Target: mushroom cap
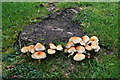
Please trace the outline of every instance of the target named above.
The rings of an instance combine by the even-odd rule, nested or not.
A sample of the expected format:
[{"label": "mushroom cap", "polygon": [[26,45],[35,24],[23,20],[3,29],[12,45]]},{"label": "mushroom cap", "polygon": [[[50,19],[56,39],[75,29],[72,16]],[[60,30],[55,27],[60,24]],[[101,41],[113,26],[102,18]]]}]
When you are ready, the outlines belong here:
[{"label": "mushroom cap", "polygon": [[82,37],[82,40],[86,43],[91,39],[86,35]]},{"label": "mushroom cap", "polygon": [[56,47],[53,43],[49,43],[50,48],[52,49],[56,49]]},{"label": "mushroom cap", "polygon": [[62,45],[59,45],[56,47],[58,51],[62,51],[63,49]]},{"label": "mushroom cap", "polygon": [[47,50],[48,54],[53,54],[57,52],[53,49],[49,49]]},{"label": "mushroom cap", "polygon": [[30,56],[34,59],[42,59],[46,58],[46,53],[44,52],[38,51],[40,52],[36,52]]},{"label": "mushroom cap", "polygon": [[22,53],[27,53],[28,51],[28,47],[23,47],[21,50]]},{"label": "mushroom cap", "polygon": [[92,36],[90,39],[90,41],[98,42],[99,41],[97,37],[96,36]]},{"label": "mushroom cap", "polygon": [[64,49],[64,52],[67,53],[68,52],[68,48]]},{"label": "mushroom cap", "polygon": [[90,44],[91,43],[92,44],[99,45],[99,43],[95,41],[90,41],[86,44]]},{"label": "mushroom cap", "polygon": [[85,55],[81,53],[78,53],[72,58],[76,61],[80,61],[84,59],[85,59]]},{"label": "mushroom cap", "polygon": [[68,49],[68,53],[72,53],[76,52],[76,51],[75,47],[71,47]]},{"label": "mushroom cap", "polygon": [[97,47],[97,45],[96,44],[92,44],[91,47],[92,49],[96,49]]},{"label": "mushroom cap", "polygon": [[92,47],[88,45],[86,45],[85,48],[87,50],[92,50]]},{"label": "mushroom cap", "polygon": [[37,43],[35,46],[35,50],[37,51],[41,51],[45,50],[45,48],[41,43]]},{"label": "mushroom cap", "polygon": [[79,37],[72,37],[69,39],[69,43],[71,40],[74,44],[81,43],[79,42],[83,40]]},{"label": "mushroom cap", "polygon": [[28,45],[28,51],[32,53],[36,52],[35,51],[34,45],[30,45],[29,47]]},{"label": "mushroom cap", "polygon": [[66,44],[66,48],[71,48],[69,47],[74,46],[74,43],[70,41],[71,42],[69,42]]},{"label": "mushroom cap", "polygon": [[98,52],[100,50],[100,46],[97,46],[96,50],[95,48],[95,52]]},{"label": "mushroom cap", "polygon": [[82,46],[77,46],[76,49],[78,53],[85,53],[86,52],[84,47]]},{"label": "mushroom cap", "polygon": [[80,44],[84,46],[85,46],[85,42],[84,41],[80,41]]}]

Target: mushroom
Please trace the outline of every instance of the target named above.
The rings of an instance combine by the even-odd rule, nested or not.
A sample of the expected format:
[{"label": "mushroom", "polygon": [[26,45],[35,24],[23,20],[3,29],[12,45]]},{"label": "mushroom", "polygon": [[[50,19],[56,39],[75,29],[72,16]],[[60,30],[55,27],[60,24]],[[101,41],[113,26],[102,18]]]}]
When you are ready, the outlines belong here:
[{"label": "mushroom", "polygon": [[30,56],[34,59],[42,59],[46,58],[46,53],[44,52],[38,51],[40,52],[36,52]]},{"label": "mushroom", "polygon": [[72,53],[69,55],[68,54],[68,58],[69,56],[75,54],[73,53],[77,51],[76,50],[75,47],[70,47],[70,49],[68,49],[68,53]]},{"label": "mushroom", "polygon": [[34,45],[30,45],[29,47],[28,45],[28,51],[32,53],[36,52],[35,51]]},{"label": "mushroom", "polygon": [[96,44],[92,44],[91,47],[92,49],[96,49],[97,47],[97,45]]},{"label": "mushroom", "polygon": [[97,37],[96,36],[92,36],[90,39],[90,42],[96,42],[94,43],[98,44],[98,40],[99,41]]},{"label": "mushroom", "polygon": [[95,41],[90,41],[86,44],[92,44],[99,45],[99,43]]},{"label": "mushroom", "polygon": [[47,50],[48,54],[53,54],[57,52],[53,49],[49,49]]},{"label": "mushroom", "polygon": [[28,51],[28,47],[23,47],[21,50],[22,53],[27,53]]},{"label": "mushroom", "polygon": [[87,50],[92,50],[92,47],[90,45],[86,45],[85,48]]},{"label": "mushroom", "polygon": [[83,40],[79,37],[72,37],[69,39],[69,43],[71,40],[74,44],[81,43],[79,42]]},{"label": "mushroom", "polygon": [[66,48],[71,48],[69,47],[74,46],[74,43],[73,42],[69,42],[66,44]]},{"label": "mushroom", "polygon": [[35,50],[37,51],[41,51],[45,50],[45,48],[41,43],[37,43],[35,46]]},{"label": "mushroom", "polygon": [[100,46],[97,46],[96,50],[95,48],[95,52],[98,52],[100,50]]},{"label": "mushroom", "polygon": [[86,35],[82,37],[82,40],[86,43],[91,39]]},{"label": "mushroom", "polygon": [[63,49],[62,45],[59,45],[56,47],[58,51],[62,51]]},{"label": "mushroom", "polygon": [[82,46],[77,46],[76,49],[78,53],[86,53],[85,48]]},{"label": "mushroom", "polygon": [[84,46],[85,46],[85,42],[84,41],[80,41],[80,44]]},{"label": "mushroom", "polygon": [[67,53],[68,52],[68,48],[64,49],[64,52]]},{"label": "mushroom", "polygon": [[49,43],[50,48],[52,49],[56,49],[56,47],[53,43]]},{"label": "mushroom", "polygon": [[76,61],[80,61],[84,59],[85,59],[85,55],[81,53],[78,53],[72,58]]},{"label": "mushroom", "polygon": [[68,53],[76,52],[76,51],[75,47],[70,47],[70,49],[68,49]]}]

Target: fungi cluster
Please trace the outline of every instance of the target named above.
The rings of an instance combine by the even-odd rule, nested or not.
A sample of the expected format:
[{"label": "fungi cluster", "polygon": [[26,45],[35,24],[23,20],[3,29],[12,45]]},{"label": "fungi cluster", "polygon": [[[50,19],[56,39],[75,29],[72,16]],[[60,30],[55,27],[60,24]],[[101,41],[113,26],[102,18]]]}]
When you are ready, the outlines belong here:
[{"label": "fungi cluster", "polygon": [[86,35],[82,37],[71,37],[68,42],[64,47],[60,44],[56,46],[55,44],[51,43],[48,44],[49,48],[47,48],[43,45],[40,43],[38,43],[35,45],[24,46],[21,50],[22,53],[29,53],[27,52],[31,53],[31,57],[34,59],[39,59],[37,60],[43,59],[47,57],[47,54],[51,54],[50,55],[57,53],[57,51],[59,51],[70,54],[68,56],[68,57],[74,55],[73,59],[76,61],[80,61],[86,58],[86,57],[89,58],[90,58],[90,53],[88,57],[88,53],[86,56],[87,51],[91,51],[91,50],[95,52],[98,52],[100,49],[99,42],[98,44],[99,41],[97,37],[95,36],[93,36],[90,38]]},{"label": "fungi cluster", "polygon": [[76,61],[80,61],[86,58],[86,57],[89,58],[90,58],[90,54],[87,53],[90,51],[98,52],[100,49],[99,42],[98,44],[99,41],[97,37],[96,36],[92,36],[90,39],[89,37],[85,35],[86,36],[80,37],[71,37],[66,45],[65,50],[64,48],[64,52],[69,53],[68,57],[74,55],[73,59]]}]

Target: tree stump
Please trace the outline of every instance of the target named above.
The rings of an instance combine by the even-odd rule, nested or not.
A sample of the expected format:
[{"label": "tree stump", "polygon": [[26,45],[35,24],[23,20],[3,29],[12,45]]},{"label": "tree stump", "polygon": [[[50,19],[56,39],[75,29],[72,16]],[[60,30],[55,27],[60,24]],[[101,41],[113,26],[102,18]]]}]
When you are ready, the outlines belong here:
[{"label": "tree stump", "polygon": [[85,35],[85,33],[81,28],[79,24],[73,22],[72,19],[75,14],[75,13],[69,10],[63,10],[62,12],[58,12],[58,13],[51,14],[46,18],[40,22],[33,24],[30,25],[24,28],[22,32],[21,32],[19,37],[20,39],[21,40],[30,42],[35,43],[40,42],[44,44],[46,44],[50,42],[54,42],[52,43],[59,42],[68,42],[68,40],[70,37],[77,36],[81,37],[81,36]]}]

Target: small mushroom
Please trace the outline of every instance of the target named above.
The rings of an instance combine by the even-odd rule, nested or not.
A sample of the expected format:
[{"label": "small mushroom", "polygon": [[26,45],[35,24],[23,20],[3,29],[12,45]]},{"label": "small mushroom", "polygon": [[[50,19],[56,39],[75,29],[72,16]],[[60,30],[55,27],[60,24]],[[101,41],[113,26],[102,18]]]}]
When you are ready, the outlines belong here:
[{"label": "small mushroom", "polygon": [[47,50],[48,54],[55,54],[57,52],[53,49],[49,49]]},{"label": "small mushroom", "polygon": [[37,43],[35,46],[35,50],[37,51],[41,51],[45,50],[45,48],[41,43]]},{"label": "small mushroom", "polygon": [[56,47],[58,51],[62,51],[63,49],[62,45],[59,45]]},{"label": "small mushroom", "polygon": [[82,40],[86,43],[91,39],[86,35],[82,37]]},{"label": "small mushroom", "polygon": [[68,53],[72,53],[69,55],[68,54],[68,58],[71,54],[72,56],[76,51],[75,47],[70,47],[70,49],[68,49]]},{"label": "small mushroom", "polygon": [[86,44],[92,44],[99,45],[99,43],[95,41],[90,41]]},{"label": "small mushroom", "polygon": [[28,45],[28,51],[32,53],[36,52],[35,51],[34,45],[30,45],[29,47]]},{"label": "small mushroom", "polygon": [[100,46],[97,46],[96,50],[95,48],[95,52],[98,52],[100,50]]},{"label": "small mushroom", "polygon": [[21,50],[22,53],[27,53],[28,51],[28,47],[23,47]]},{"label": "small mushroom", "polygon": [[92,49],[96,49],[97,47],[97,45],[96,44],[92,44],[91,47]]},{"label": "small mushroom", "polygon": [[85,59],[85,55],[81,53],[78,53],[72,58],[76,61],[80,61],[84,59]]},{"label": "small mushroom", "polygon": [[68,48],[64,49],[64,52],[67,53],[68,52]]},{"label": "small mushroom", "polygon": [[69,48],[75,45],[74,44],[73,42],[69,42],[66,44],[66,48]]},{"label": "small mushroom", "polygon": [[46,58],[46,53],[44,52],[38,51],[40,52],[36,52],[30,56],[34,59],[42,59]]},{"label": "small mushroom", "polygon": [[71,40],[74,44],[81,43],[79,42],[83,40],[79,37],[72,37],[69,39],[69,43]]},{"label": "small mushroom", "polygon": [[76,50],[75,47],[71,47],[68,49],[68,53],[72,53],[77,51]]},{"label": "small mushroom", "polygon": [[56,47],[53,43],[49,43],[50,48],[52,49],[56,49]]},{"label": "small mushroom", "polygon": [[98,43],[99,40],[98,39],[96,36],[92,36],[90,39],[90,41]]},{"label": "small mushroom", "polygon": [[78,53],[86,53],[85,48],[82,46],[77,46],[76,49]]},{"label": "small mushroom", "polygon": [[90,45],[86,45],[85,48],[85,49],[90,51],[91,49],[92,51],[92,47]]}]

